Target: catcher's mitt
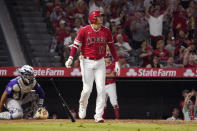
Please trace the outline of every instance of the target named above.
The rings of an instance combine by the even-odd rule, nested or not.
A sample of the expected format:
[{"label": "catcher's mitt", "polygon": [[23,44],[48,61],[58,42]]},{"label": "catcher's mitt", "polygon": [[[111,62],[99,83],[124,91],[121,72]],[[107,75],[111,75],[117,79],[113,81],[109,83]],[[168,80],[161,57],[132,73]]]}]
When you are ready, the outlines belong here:
[{"label": "catcher's mitt", "polygon": [[36,119],[47,119],[49,115],[48,111],[43,107],[39,107],[35,113],[34,112],[33,118]]}]

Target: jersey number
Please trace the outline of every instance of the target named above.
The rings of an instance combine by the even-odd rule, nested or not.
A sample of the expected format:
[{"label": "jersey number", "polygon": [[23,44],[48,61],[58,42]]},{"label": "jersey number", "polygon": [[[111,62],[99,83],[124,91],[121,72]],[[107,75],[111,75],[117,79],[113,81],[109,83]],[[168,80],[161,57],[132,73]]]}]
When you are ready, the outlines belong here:
[{"label": "jersey number", "polygon": [[105,50],[105,47],[104,46],[100,46],[99,49],[99,54],[104,54]]}]

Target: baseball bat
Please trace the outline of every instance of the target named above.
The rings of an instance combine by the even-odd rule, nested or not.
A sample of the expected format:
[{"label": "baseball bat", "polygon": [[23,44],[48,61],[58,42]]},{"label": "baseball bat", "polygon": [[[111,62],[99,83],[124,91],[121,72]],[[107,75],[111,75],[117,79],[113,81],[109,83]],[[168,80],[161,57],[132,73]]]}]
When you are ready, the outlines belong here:
[{"label": "baseball bat", "polygon": [[53,78],[50,79],[50,80],[52,84],[56,91],[56,92],[58,95],[60,99],[58,100],[60,100],[63,107],[63,108],[68,115],[72,122],[75,122],[75,120],[71,113],[68,105],[62,96],[61,92],[60,91],[57,87],[55,83]]}]

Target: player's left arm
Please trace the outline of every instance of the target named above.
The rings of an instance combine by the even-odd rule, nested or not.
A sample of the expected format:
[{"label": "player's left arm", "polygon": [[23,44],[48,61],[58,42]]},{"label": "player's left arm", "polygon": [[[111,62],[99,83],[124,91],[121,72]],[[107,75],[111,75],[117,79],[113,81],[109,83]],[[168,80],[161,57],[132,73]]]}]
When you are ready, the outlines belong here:
[{"label": "player's left arm", "polygon": [[39,95],[39,106],[42,106],[44,102],[45,94],[45,93],[42,87],[37,83],[34,88]]},{"label": "player's left arm", "polygon": [[121,75],[120,74],[120,65],[118,61],[118,58],[116,52],[116,48],[115,50],[113,39],[112,34],[110,30],[108,30],[108,42],[107,43],[110,51],[114,59],[115,65],[115,71],[117,76]]}]

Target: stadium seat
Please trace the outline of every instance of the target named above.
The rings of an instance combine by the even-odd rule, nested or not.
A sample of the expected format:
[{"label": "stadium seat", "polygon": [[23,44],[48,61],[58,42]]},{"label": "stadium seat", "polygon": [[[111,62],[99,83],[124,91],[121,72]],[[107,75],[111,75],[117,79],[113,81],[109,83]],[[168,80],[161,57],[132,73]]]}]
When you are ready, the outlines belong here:
[{"label": "stadium seat", "polygon": [[60,66],[62,65],[60,59],[60,58],[57,53],[51,53],[49,49],[50,46],[52,42],[52,36],[48,30],[47,25],[41,11],[37,8],[37,0],[13,0],[11,1],[6,1],[7,6],[8,4],[9,11],[11,14],[14,25],[15,24],[22,45],[24,49],[24,53],[27,54],[26,56],[32,66]]},{"label": "stadium seat", "polygon": [[0,28],[0,67],[5,66],[12,66],[12,62],[9,51],[7,47],[6,42],[4,39],[4,35],[3,35],[1,27]]}]

